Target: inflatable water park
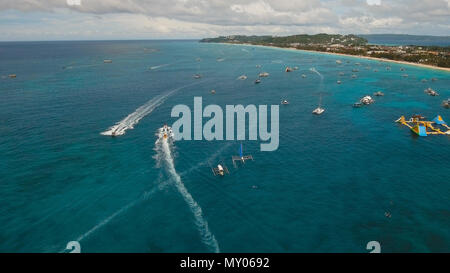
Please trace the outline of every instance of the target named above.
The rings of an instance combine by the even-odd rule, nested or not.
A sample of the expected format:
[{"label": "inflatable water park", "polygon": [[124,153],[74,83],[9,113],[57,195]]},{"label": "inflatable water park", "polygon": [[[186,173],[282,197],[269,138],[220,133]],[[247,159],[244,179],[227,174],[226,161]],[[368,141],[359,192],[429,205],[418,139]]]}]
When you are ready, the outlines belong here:
[{"label": "inflatable water park", "polygon": [[402,115],[396,122],[408,127],[415,133],[420,136],[437,135],[450,135],[450,128],[440,115],[436,116],[432,121],[425,121],[423,116],[419,115],[414,115],[408,120]]}]

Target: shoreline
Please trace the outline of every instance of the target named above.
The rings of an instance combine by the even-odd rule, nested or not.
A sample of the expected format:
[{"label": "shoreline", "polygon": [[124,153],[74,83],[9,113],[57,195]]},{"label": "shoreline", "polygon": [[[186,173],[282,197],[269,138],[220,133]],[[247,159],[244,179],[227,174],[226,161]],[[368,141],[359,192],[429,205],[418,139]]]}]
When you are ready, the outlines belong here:
[{"label": "shoreline", "polygon": [[450,72],[450,68],[434,66],[425,64],[413,63],[404,61],[400,61],[387,59],[371,57],[367,56],[355,55],[340,53],[326,52],[310,50],[299,49],[291,47],[286,48],[274,46],[258,45],[243,43],[239,44],[227,43],[219,43],[222,44],[241,45],[250,46],[254,46],[266,48],[281,49],[296,51],[302,51],[306,52],[323,54],[340,56],[357,58],[370,60],[382,62],[387,62],[399,64],[415,66],[417,67],[430,69],[443,71],[446,72]]}]

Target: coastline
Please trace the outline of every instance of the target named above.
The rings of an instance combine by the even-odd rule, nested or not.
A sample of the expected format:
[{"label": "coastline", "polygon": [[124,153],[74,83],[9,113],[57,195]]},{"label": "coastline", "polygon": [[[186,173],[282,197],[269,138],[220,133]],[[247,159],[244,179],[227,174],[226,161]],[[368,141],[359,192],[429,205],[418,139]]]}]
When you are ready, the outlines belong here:
[{"label": "coastline", "polygon": [[250,46],[254,46],[268,48],[281,49],[297,51],[302,51],[306,52],[323,54],[340,56],[371,60],[375,61],[384,62],[394,63],[399,64],[415,66],[417,67],[450,72],[450,68],[434,66],[431,65],[415,63],[403,61],[399,61],[387,59],[371,57],[367,56],[355,55],[339,53],[327,52],[309,50],[299,49],[291,47],[286,48],[282,47],[271,46],[261,45],[257,45],[245,43],[238,44],[226,43],[220,43],[222,44],[241,45]]}]

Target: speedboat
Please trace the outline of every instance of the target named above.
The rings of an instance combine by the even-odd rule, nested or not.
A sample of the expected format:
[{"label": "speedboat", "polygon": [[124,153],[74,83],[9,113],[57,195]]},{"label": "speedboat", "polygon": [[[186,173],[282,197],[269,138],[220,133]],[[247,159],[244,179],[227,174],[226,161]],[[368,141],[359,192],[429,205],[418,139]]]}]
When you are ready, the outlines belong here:
[{"label": "speedboat", "polygon": [[172,128],[170,127],[166,124],[160,129],[159,133],[159,137],[161,137],[165,139],[172,138],[174,136],[173,133]]},{"label": "speedboat", "polygon": [[261,80],[260,79],[256,79],[254,83],[257,84],[261,83]]},{"label": "speedboat", "polygon": [[286,100],[284,100],[280,103],[283,105],[287,105],[290,103]]}]

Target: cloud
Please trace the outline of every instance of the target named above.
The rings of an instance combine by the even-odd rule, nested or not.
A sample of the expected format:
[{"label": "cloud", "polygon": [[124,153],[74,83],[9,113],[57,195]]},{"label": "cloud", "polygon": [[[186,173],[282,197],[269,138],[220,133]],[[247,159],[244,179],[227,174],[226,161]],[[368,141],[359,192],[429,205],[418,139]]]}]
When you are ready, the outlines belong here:
[{"label": "cloud", "polygon": [[[87,0],[81,0],[81,5],[68,5],[66,0],[1,0],[0,5],[0,32],[8,34],[0,36],[0,39],[8,39],[4,36],[20,38],[22,37],[39,36],[39,32],[52,37],[70,37],[64,29],[70,30],[74,38],[81,37],[92,38],[94,32],[99,38],[162,38],[196,38],[214,35],[235,34],[268,34],[283,35],[301,33],[316,33],[320,32],[341,33],[396,33],[450,35],[450,0],[265,0]],[[18,17],[16,20],[8,19],[6,15]]]}]

